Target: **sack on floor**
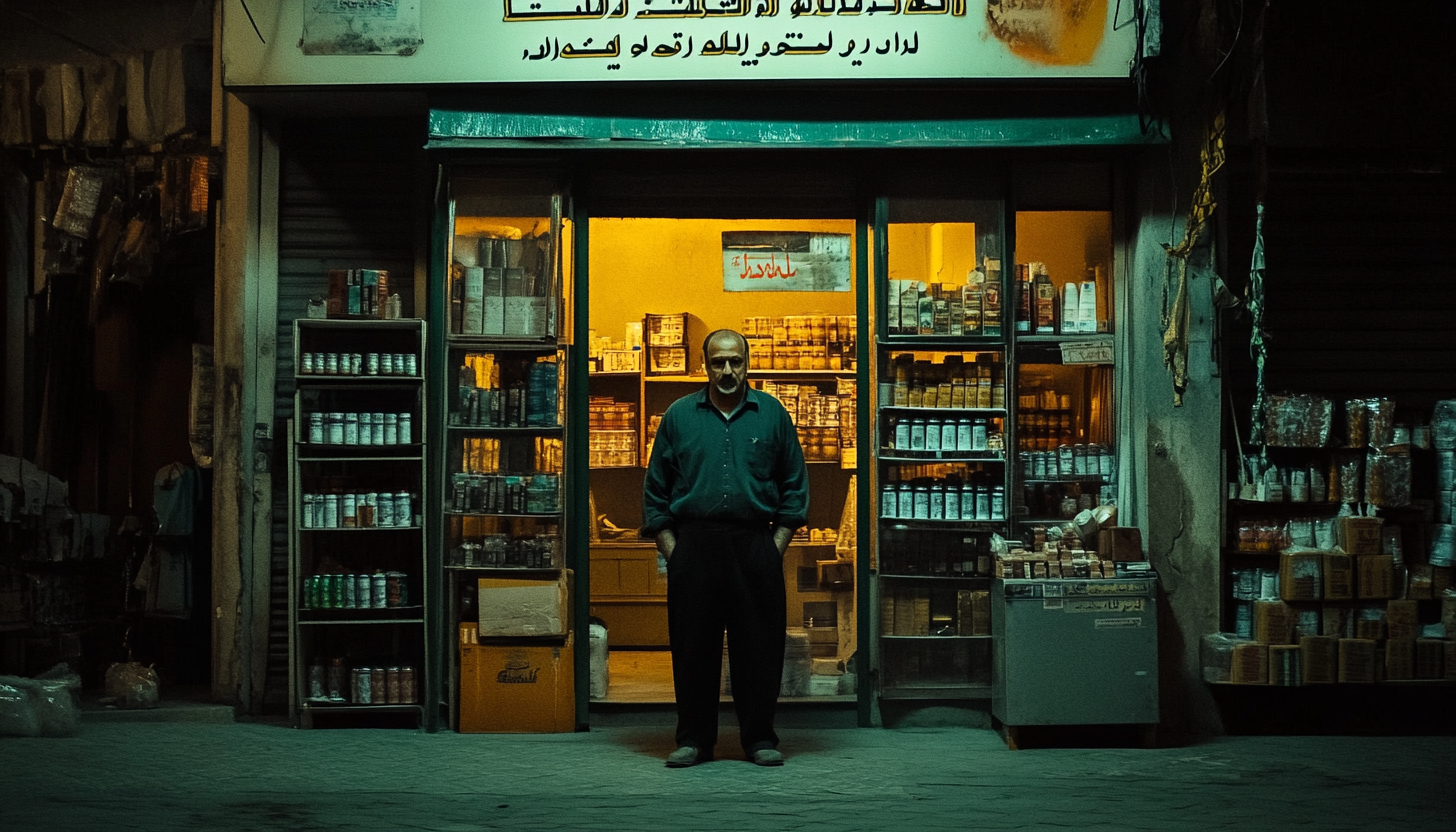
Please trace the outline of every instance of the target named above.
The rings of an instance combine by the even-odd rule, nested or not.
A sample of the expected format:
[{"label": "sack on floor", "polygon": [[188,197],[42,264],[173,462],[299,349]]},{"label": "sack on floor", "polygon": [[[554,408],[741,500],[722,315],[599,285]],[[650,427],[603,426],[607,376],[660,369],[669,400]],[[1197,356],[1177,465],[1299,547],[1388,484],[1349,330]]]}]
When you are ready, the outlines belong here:
[{"label": "sack on floor", "polygon": [[110,703],[121,709],[148,709],[157,707],[159,699],[159,680],[153,668],[136,662],[113,663],[105,674],[105,691]]}]

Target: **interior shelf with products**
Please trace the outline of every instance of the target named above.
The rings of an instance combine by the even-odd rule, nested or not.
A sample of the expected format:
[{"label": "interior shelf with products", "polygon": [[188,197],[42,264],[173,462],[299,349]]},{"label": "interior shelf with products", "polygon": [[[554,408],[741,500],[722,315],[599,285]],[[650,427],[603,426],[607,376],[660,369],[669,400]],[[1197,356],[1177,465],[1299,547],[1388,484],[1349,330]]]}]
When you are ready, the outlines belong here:
[{"label": "interior shelf with products", "polygon": [[414,715],[416,725],[425,723],[430,650],[426,636],[428,584],[423,527],[426,447],[421,428],[426,417],[423,364],[425,329],[423,321],[302,319],[295,321],[296,417],[289,423],[290,583],[291,715],[298,724],[310,727],[320,715],[362,723],[370,714]]}]

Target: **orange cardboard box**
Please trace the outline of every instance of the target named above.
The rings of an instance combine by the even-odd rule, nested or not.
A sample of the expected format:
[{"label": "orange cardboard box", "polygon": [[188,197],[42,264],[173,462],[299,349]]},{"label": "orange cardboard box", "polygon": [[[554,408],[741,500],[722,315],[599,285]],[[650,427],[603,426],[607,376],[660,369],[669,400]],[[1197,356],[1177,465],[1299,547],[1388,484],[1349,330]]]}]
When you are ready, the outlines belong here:
[{"label": "orange cardboard box", "polygon": [[458,726],[460,733],[570,733],[576,729],[573,640],[569,634],[564,642],[555,644],[517,643],[460,644],[460,708]]},{"label": "orange cardboard box", "polygon": [[1375,660],[1376,640],[1358,639],[1339,639],[1339,660],[1338,681],[1342,683],[1372,683],[1376,681]]},{"label": "orange cardboard box", "polygon": [[1254,636],[1256,641],[1263,644],[1290,644],[1295,642],[1294,635],[1295,613],[1290,607],[1281,601],[1255,601],[1253,615]]},{"label": "orange cardboard box", "polygon": [[1357,568],[1357,596],[1362,599],[1388,599],[1394,597],[1394,567],[1392,555],[1363,555],[1356,558]]},{"label": "orange cardboard box", "polygon": [[1286,601],[1316,601],[1321,600],[1324,584],[1323,570],[1324,554],[1320,552],[1284,552],[1280,554],[1280,578],[1279,583],[1280,597]]},{"label": "orange cardboard box", "polygon": [[1328,552],[1324,554],[1323,565],[1324,588],[1323,599],[1327,601],[1346,600],[1354,600],[1354,576],[1352,559],[1350,555],[1337,552]]},{"label": "orange cardboard box", "polygon": [[1386,625],[1387,639],[1413,639],[1418,637],[1420,628],[1419,622],[1418,601],[1409,599],[1388,600],[1386,607]]},{"label": "orange cardboard box", "polygon": [[1145,561],[1140,530],[1136,527],[1112,527],[1099,530],[1097,544],[1099,558],[1112,561]]},{"label": "orange cardboard box", "polygon": [[1232,653],[1230,681],[1236,684],[1268,684],[1269,656],[1268,645],[1253,643],[1235,644]]},{"label": "orange cardboard box", "polygon": [[1337,681],[1338,655],[1338,639],[1330,636],[1314,636],[1301,639],[1303,684],[1331,684]]},{"label": "orange cardboard box", "polygon": [[1377,517],[1340,517],[1339,536],[1341,547],[1347,553],[1353,555],[1378,555],[1381,551],[1381,533],[1382,519]]}]

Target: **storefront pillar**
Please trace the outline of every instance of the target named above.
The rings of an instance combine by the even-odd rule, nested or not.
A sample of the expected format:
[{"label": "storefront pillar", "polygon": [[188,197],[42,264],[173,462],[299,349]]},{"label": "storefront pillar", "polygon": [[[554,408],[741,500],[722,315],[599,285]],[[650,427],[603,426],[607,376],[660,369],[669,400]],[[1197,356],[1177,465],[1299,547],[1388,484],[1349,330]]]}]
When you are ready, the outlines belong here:
[{"label": "storefront pillar", "polygon": [[276,359],[276,256],[266,256],[276,248],[269,216],[276,213],[277,147],[264,136],[258,114],[233,95],[225,94],[222,104],[224,171],[216,254],[215,333],[216,400],[214,461],[213,592],[210,614],[214,617],[212,691],[216,700],[233,703],[240,713],[258,713],[262,705],[269,619],[271,484],[274,366]]},{"label": "storefront pillar", "polygon": [[1128,430],[1130,507],[1142,522],[1149,561],[1157,569],[1165,599],[1160,650],[1162,726],[1173,734],[1218,734],[1217,711],[1200,674],[1199,641],[1202,634],[1219,629],[1219,557],[1222,503],[1219,488],[1224,479],[1219,441],[1222,388],[1214,353],[1213,247],[1207,239],[1189,262],[1188,386],[1181,406],[1175,406],[1172,379],[1163,362],[1162,304],[1171,302],[1173,287],[1164,298],[1164,282],[1176,278],[1176,266],[1162,247],[1181,238],[1186,217],[1170,215],[1172,201],[1165,149],[1146,151],[1136,162],[1136,175],[1122,180],[1135,183],[1124,251],[1130,313],[1123,318],[1133,330],[1129,339]]}]

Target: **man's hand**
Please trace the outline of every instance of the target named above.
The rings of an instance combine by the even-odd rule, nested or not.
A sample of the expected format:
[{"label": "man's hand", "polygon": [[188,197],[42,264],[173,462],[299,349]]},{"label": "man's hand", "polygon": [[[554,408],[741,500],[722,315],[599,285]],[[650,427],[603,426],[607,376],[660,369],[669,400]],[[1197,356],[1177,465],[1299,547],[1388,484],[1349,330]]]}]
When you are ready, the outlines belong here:
[{"label": "man's hand", "polygon": [[785,555],[788,546],[792,538],[794,530],[780,526],[776,526],[773,532],[773,541],[778,550],[781,557]]},{"label": "man's hand", "polygon": [[658,553],[666,559],[670,558],[676,545],[676,540],[675,533],[670,529],[661,529],[656,536],[656,545]]}]

